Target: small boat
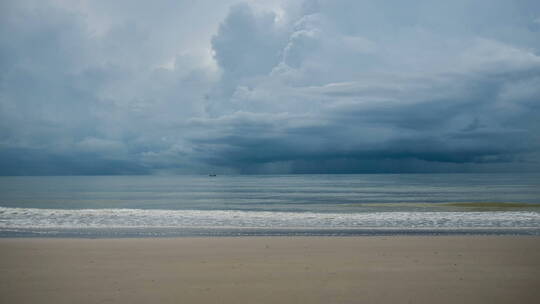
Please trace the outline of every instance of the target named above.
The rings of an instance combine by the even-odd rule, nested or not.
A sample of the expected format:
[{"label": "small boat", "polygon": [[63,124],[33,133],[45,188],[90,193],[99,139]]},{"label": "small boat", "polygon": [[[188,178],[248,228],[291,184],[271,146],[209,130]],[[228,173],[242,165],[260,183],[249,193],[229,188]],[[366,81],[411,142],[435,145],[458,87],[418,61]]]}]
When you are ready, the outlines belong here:
[{"label": "small boat", "polygon": [[210,177],[215,177],[218,175],[214,174],[209,174]]}]

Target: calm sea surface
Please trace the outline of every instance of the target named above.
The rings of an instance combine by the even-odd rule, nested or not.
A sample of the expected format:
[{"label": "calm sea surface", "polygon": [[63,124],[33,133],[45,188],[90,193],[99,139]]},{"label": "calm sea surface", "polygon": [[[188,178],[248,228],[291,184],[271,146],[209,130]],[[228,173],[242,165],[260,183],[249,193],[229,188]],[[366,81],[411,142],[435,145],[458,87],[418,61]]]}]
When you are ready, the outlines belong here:
[{"label": "calm sea surface", "polygon": [[43,177],[0,177],[0,236],[79,236],[88,237],[204,235],[328,235],[453,233],[540,234],[540,175],[482,174],[385,174],[381,175],[309,175],[177,176],[107,176]]}]

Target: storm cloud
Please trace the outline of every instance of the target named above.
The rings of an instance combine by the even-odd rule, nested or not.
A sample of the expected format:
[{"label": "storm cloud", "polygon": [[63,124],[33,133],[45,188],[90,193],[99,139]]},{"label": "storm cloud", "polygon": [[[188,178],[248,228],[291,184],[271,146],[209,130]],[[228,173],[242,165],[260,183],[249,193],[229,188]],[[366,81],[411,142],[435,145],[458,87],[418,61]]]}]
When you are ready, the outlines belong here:
[{"label": "storm cloud", "polygon": [[3,1],[0,6],[0,175],[95,174],[257,173],[489,172],[540,171],[540,2],[532,0],[387,1],[320,0],[292,1],[76,1],[51,0],[45,1]]}]

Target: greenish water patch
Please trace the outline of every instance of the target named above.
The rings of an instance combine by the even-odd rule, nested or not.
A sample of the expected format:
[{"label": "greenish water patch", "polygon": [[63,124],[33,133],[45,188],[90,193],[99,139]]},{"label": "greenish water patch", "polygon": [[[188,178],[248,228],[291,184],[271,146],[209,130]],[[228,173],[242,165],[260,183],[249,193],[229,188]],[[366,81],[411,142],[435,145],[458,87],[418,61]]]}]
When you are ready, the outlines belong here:
[{"label": "greenish water patch", "polygon": [[392,209],[396,210],[405,209],[410,210],[412,209],[438,211],[494,211],[515,210],[519,210],[523,211],[528,210],[540,211],[540,204],[528,203],[506,202],[460,202],[438,203],[414,203],[403,202],[399,203],[367,203],[347,204],[341,206],[350,207],[384,209]]},{"label": "greenish water patch", "polygon": [[507,202],[456,202],[454,203],[443,203],[440,205],[451,207],[465,208],[484,209],[491,209],[489,210],[498,209],[520,209],[527,208],[525,209],[534,208],[540,208],[540,204],[523,203]]},{"label": "greenish water patch", "polygon": [[339,206],[348,207],[436,207],[442,205],[439,203],[417,203],[402,202],[398,203],[361,203],[343,204]]}]

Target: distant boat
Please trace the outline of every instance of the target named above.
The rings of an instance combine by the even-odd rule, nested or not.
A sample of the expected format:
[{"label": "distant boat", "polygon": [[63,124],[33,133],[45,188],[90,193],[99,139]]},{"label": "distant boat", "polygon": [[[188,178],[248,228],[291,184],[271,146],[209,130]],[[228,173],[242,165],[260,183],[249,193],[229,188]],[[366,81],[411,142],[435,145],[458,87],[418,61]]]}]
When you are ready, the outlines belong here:
[{"label": "distant boat", "polygon": [[214,174],[209,174],[210,177],[215,177],[218,175]]}]

